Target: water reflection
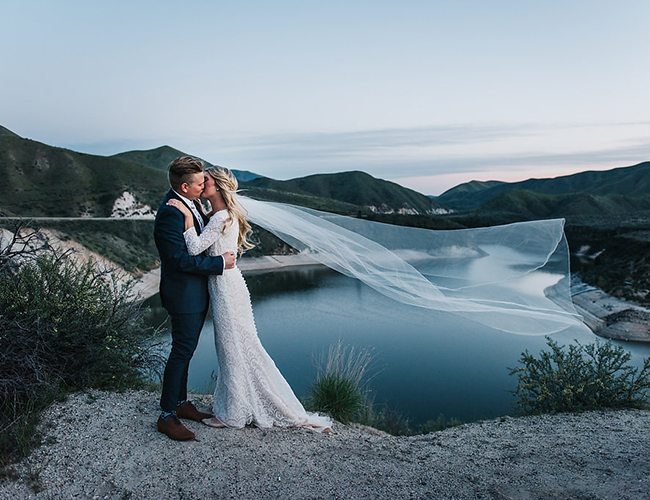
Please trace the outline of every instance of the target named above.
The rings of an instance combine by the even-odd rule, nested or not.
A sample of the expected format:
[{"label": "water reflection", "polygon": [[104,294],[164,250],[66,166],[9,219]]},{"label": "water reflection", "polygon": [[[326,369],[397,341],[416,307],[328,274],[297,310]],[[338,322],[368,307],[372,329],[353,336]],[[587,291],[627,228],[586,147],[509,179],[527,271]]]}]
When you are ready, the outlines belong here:
[{"label": "water reflection", "polygon": [[[457,417],[466,422],[511,413],[514,399],[510,393],[517,381],[508,374],[508,367],[515,367],[523,350],[535,353],[546,347],[545,337],[511,335],[447,314],[407,306],[391,300],[359,282],[322,267],[309,267],[247,274],[259,334],[263,344],[299,397],[303,397],[315,374],[313,358],[327,350],[330,344],[341,338],[347,343],[376,349],[382,369],[371,382],[377,404],[388,403],[410,417],[413,424],[422,423],[443,413],[447,417]],[[190,388],[207,393],[212,390],[212,376],[218,368],[213,339],[213,326],[208,317],[190,369]],[[582,328],[556,334],[552,337],[562,345],[576,339],[584,343],[592,342],[596,337]],[[152,308],[151,321],[159,325],[166,317],[157,296],[147,302]],[[650,355],[650,346],[632,346],[632,350],[643,356]]]}]

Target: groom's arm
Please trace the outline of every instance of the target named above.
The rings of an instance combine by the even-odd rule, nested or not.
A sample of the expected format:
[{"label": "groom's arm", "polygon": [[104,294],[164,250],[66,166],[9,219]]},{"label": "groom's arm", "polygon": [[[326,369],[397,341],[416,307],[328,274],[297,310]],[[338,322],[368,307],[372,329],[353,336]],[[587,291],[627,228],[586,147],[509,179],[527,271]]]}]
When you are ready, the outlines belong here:
[{"label": "groom's arm", "polygon": [[222,256],[213,257],[201,255],[191,256],[188,252],[183,234],[184,230],[184,217],[180,211],[172,207],[161,207],[157,215],[154,230],[155,242],[161,257],[167,264],[182,272],[206,275],[219,275],[223,273],[224,263]]}]

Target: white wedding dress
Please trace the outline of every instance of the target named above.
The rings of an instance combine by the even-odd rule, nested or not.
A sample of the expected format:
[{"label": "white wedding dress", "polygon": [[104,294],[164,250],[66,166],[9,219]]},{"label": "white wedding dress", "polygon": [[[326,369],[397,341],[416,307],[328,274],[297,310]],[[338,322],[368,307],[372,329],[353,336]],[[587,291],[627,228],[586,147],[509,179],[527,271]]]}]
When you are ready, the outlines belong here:
[{"label": "white wedding dress", "polygon": [[[221,276],[209,276],[209,289],[219,370],[214,396],[213,415],[229,427],[241,428],[251,423],[263,429],[274,426],[287,427],[307,427],[320,431],[331,429],[332,421],[326,417],[306,412],[275,364],[263,347],[258,337],[248,289],[240,270],[236,267],[225,271]],[[206,250],[213,256],[237,250],[238,224],[236,220],[225,222],[230,217],[227,209],[214,213],[199,237],[193,227],[184,233],[190,255],[196,255]]]}]

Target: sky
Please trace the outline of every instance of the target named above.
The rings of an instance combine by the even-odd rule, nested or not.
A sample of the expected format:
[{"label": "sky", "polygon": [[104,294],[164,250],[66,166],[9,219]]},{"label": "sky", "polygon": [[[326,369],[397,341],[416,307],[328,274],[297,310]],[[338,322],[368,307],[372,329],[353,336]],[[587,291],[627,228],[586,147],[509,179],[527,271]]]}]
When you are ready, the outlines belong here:
[{"label": "sky", "polygon": [[107,155],[168,145],[213,163],[278,179],[358,169],[433,196],[471,179],[512,181],[628,166],[650,160],[650,3],[646,0],[422,0],[271,1],[1,0],[0,124],[24,137],[86,153]]}]

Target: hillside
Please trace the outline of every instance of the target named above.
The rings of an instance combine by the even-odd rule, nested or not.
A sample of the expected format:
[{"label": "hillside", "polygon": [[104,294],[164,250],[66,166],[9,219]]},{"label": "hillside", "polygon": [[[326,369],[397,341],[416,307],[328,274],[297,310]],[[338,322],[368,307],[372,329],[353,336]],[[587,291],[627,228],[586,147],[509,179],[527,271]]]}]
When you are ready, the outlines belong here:
[{"label": "hillside", "polygon": [[333,174],[320,174],[283,181],[264,178],[255,179],[242,185],[252,196],[277,201],[276,197],[278,193],[290,193],[307,206],[314,206],[308,200],[313,197],[313,203],[319,205],[313,208],[322,208],[322,200],[334,200],[342,204],[338,210],[347,208],[346,212],[353,213],[362,208],[376,213],[429,214],[444,210],[439,203],[422,194],[391,182],[375,178],[364,172],[353,171]]},{"label": "hillside", "polygon": [[638,198],[619,195],[600,196],[584,193],[552,195],[517,189],[505,192],[480,207],[479,211],[484,213],[499,214],[511,214],[514,219],[525,220],[556,218],[569,218],[591,216],[603,217],[641,211],[650,210],[650,196],[638,197]]},{"label": "hillside", "polygon": [[115,202],[125,191],[129,191],[137,202],[155,207],[168,188],[165,172],[118,158],[90,155],[51,146],[10,134],[1,134],[0,139],[0,174],[4,182],[0,185],[0,211],[6,215],[35,216],[110,216]]},{"label": "hillside", "polygon": [[[137,150],[120,153],[112,156],[111,158],[117,158],[141,165],[159,170],[166,171],[169,163],[173,160],[181,156],[185,156],[188,154],[166,145],[150,150]],[[206,166],[212,165],[204,161]]]},{"label": "hillside", "polygon": [[[111,157],[125,160],[155,169],[166,171],[170,162],[181,156],[187,156],[188,154],[166,145],[150,150],[137,150],[119,153]],[[233,170],[231,170],[240,182],[244,182],[252,180],[261,176],[252,172],[241,170]],[[214,165],[209,162],[202,160],[206,168]]]},{"label": "hillside", "polygon": [[10,130],[0,125],[0,137],[5,136],[15,137],[19,137],[19,136]]},{"label": "hillside", "polygon": [[477,194],[488,189],[505,183],[501,181],[473,181],[463,183],[448,190],[442,194],[434,198],[442,204],[453,208],[457,207],[472,206],[473,201]]},{"label": "hillside", "polygon": [[438,197],[437,201],[448,207],[459,210],[470,209],[480,206],[506,192],[516,190],[526,190],[542,194],[558,195],[576,193],[584,193],[599,196],[619,195],[623,196],[636,197],[650,196],[650,162],[644,162],[633,166],[617,168],[605,171],[588,171],[566,176],[544,179],[533,179],[512,183],[472,183],[462,184],[447,191]]}]

